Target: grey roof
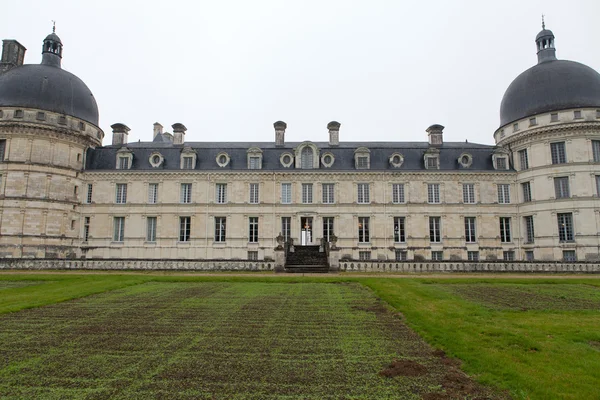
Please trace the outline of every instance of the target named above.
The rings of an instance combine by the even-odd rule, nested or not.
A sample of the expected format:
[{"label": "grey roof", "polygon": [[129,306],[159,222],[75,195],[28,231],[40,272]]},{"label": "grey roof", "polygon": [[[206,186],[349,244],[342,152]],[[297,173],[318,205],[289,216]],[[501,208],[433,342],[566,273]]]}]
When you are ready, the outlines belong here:
[{"label": "grey roof", "polygon": [[[138,142],[125,145],[133,152],[133,161],[130,171],[180,170],[180,155],[184,147],[190,147],[197,152],[196,171],[247,171],[247,150],[253,146],[262,149],[262,171],[286,171],[295,170],[294,165],[287,169],[281,165],[280,157],[285,151],[293,154],[293,149],[303,142],[288,142],[282,147],[277,147],[274,142],[188,142],[183,145],[175,145],[171,142]],[[331,146],[326,142],[311,142],[319,148],[321,156],[326,152],[333,153],[336,162],[329,168],[320,167],[320,171],[356,171],[354,160],[354,151],[360,147],[367,147],[370,151],[370,171],[418,171],[425,170],[423,156],[430,145],[426,142],[343,142],[338,146]],[[447,142],[437,147],[440,151],[440,170],[445,171],[471,170],[476,171],[493,171],[492,156],[495,146],[458,142]],[[102,147],[88,150],[86,170],[106,171],[115,169],[117,152],[123,145]],[[159,167],[154,169],[149,162],[149,156],[156,151],[160,152],[166,161]],[[470,153],[474,160],[470,168],[464,168],[456,161],[463,152]],[[401,168],[394,168],[389,163],[389,157],[394,153],[401,153],[405,159]],[[220,152],[227,152],[231,159],[227,167],[219,167],[215,159]]]},{"label": "grey roof", "polygon": [[552,31],[547,29],[544,29],[538,33],[536,37],[536,41],[543,37],[554,37],[554,35]]},{"label": "grey roof", "polygon": [[588,107],[600,107],[600,74],[586,65],[576,62],[564,60],[553,60],[539,63],[520,74],[510,85],[503,96],[500,111],[500,125],[503,126],[517,120],[537,114],[571,108]]}]

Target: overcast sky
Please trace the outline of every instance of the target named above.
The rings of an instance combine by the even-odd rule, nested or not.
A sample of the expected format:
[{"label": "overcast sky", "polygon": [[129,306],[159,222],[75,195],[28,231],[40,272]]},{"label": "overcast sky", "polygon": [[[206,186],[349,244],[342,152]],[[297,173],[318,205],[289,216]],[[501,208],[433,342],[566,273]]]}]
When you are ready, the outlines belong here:
[{"label": "overcast sky", "polygon": [[168,132],[177,121],[187,126],[186,141],[274,141],[273,121],[280,120],[287,122],[286,141],[328,141],[327,122],[334,120],[341,122],[340,141],[425,141],[425,129],[436,122],[445,126],[445,141],[465,141],[493,144],[492,134],[499,126],[499,107],[505,89],[517,75],[537,62],[534,38],[541,29],[541,13],[546,14],[546,26],[555,33],[558,58],[578,61],[600,71],[600,0],[555,1],[387,1],[383,0],[223,1],[125,1],[30,1],[3,1],[0,39],[16,39],[28,49],[25,63],[40,63],[42,39],[51,31],[51,20],[57,20],[57,33],[63,41],[63,68],[82,78],[94,94],[100,110],[100,125],[106,135],[104,144],[111,144],[111,124],[122,122],[131,128],[129,141],[152,140],[152,124],[159,121]]}]

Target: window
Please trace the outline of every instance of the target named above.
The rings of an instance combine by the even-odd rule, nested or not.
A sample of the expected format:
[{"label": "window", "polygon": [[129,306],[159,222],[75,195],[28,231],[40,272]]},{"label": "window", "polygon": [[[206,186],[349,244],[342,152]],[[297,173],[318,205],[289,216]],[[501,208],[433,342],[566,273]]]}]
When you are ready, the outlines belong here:
[{"label": "window", "polygon": [[180,217],[179,242],[189,242],[190,240],[191,228],[191,218],[190,216],[186,216],[184,217]]},{"label": "window", "polygon": [[73,195],[76,199],[78,195],[78,186],[74,186]]},{"label": "window", "polygon": [[515,255],[514,251],[503,251],[503,260],[506,261],[514,261],[515,259]]},{"label": "window", "polygon": [[556,142],[550,144],[551,148],[551,154],[552,164],[559,164],[566,163],[566,159],[565,142]]},{"label": "window", "polygon": [[5,152],[6,146],[6,140],[0,140],[0,162],[4,161]]},{"label": "window", "polygon": [[328,168],[332,166],[334,162],[334,158],[333,154],[329,153],[327,153],[323,155],[321,159],[323,165]]},{"label": "window", "polygon": [[127,200],[127,184],[121,183],[117,183],[116,186],[116,203],[119,204],[125,204]]},{"label": "window", "polygon": [[405,203],[405,199],[404,184],[402,183],[392,184],[392,202],[395,204]]},{"label": "window", "polygon": [[535,117],[531,118],[529,120],[529,126],[533,126],[537,125],[537,122]]},{"label": "window", "polygon": [[227,184],[223,183],[217,183],[216,186],[216,203],[221,204],[225,204],[227,201]]},{"label": "window", "polygon": [[226,240],[226,217],[215,217],[215,237],[214,241],[217,242],[225,242]]},{"label": "window", "polygon": [[157,183],[149,183],[148,190],[148,203],[151,204],[156,204],[158,201],[158,188],[159,184]]},{"label": "window", "polygon": [[509,217],[501,217],[499,218],[500,226],[500,238],[502,243],[510,243],[511,241],[511,218]]},{"label": "window", "polygon": [[23,110],[15,110],[14,113],[14,118],[22,118],[24,117],[24,113]]},{"label": "window", "polygon": [[280,161],[283,167],[285,168],[289,168],[293,163],[293,156],[289,153],[283,153],[280,157]]},{"label": "window", "polygon": [[180,203],[188,204],[191,203],[192,189],[192,184],[190,183],[183,183],[181,184],[180,193]]},{"label": "window", "polygon": [[258,251],[248,251],[248,260],[253,261],[257,261],[258,259]]},{"label": "window", "polygon": [[314,167],[313,160],[313,149],[307,146],[302,149],[301,154],[301,168],[304,169],[311,169]]},{"label": "window", "polygon": [[87,184],[87,188],[86,203],[88,204],[92,203],[93,188],[93,184]]},{"label": "window", "polygon": [[259,156],[250,156],[248,159],[248,168],[251,169],[261,169],[261,157]]},{"label": "window", "polygon": [[475,243],[476,241],[476,217],[466,217],[464,218],[465,230],[465,241],[468,243]]},{"label": "window", "polygon": [[369,226],[370,218],[368,217],[359,217],[358,220],[358,231],[359,243],[367,243],[370,241]]},{"label": "window", "polygon": [[559,236],[559,242],[574,242],[573,220],[572,213],[558,213],[557,215]]},{"label": "window", "polygon": [[407,259],[407,250],[395,249],[395,261],[406,261]]},{"label": "window", "polygon": [[281,203],[284,204],[291,204],[292,202],[292,187],[291,183],[282,183],[281,186]]},{"label": "window", "polygon": [[406,242],[406,236],[405,217],[394,217],[394,227],[393,225],[394,241],[396,243],[402,243]]},{"label": "window", "polygon": [[466,204],[474,204],[475,202],[475,197],[474,184],[470,183],[466,184],[463,184],[463,202]]},{"label": "window", "polygon": [[[596,118],[599,119],[600,119],[600,109],[598,110],[596,110]],[[0,116],[1,118],[1,114],[0,112]]]},{"label": "window", "polygon": [[184,156],[186,157],[183,157],[182,169],[194,169],[193,163],[194,159],[195,158],[188,156]]},{"label": "window", "polygon": [[[600,140],[592,140],[593,160],[595,162],[600,162]],[[2,151],[2,155],[4,152],[5,151]],[[0,158],[3,159],[3,158],[4,157]]]},{"label": "window", "polygon": [[358,157],[357,158],[357,169],[368,169],[369,167],[369,160],[368,156],[360,156]]},{"label": "window", "polygon": [[367,261],[371,259],[371,252],[369,251],[359,251],[359,260],[363,261]]},{"label": "window", "polygon": [[576,254],[575,250],[564,250],[563,253],[563,261],[570,262],[578,261],[577,260]]},{"label": "window", "polygon": [[90,228],[90,222],[91,218],[89,217],[85,217],[84,220],[84,228],[83,239],[86,243],[87,242],[89,238]]},{"label": "window", "polygon": [[523,202],[530,202],[532,201],[531,190],[530,182],[523,182],[521,184],[523,195]]},{"label": "window", "polygon": [[528,251],[525,251],[525,260],[529,262],[534,261],[534,251],[530,250],[526,250]]},{"label": "window", "polygon": [[582,114],[581,110],[575,110],[574,113],[574,119],[582,119]]},{"label": "window", "polygon": [[477,251],[467,251],[467,260],[470,261],[479,261],[479,252]]},{"label": "window", "polygon": [[437,169],[438,167],[438,158],[435,156],[430,156],[426,158],[426,169]]},{"label": "window", "polygon": [[67,120],[65,116],[59,116],[58,123],[58,124],[62,125],[66,125],[67,124]]},{"label": "window", "polygon": [[322,184],[322,200],[324,204],[333,204],[334,202],[334,184],[332,183],[326,183]]},{"label": "window", "polygon": [[506,170],[507,168],[507,158],[503,157],[498,157],[496,160],[496,165],[498,170]]},{"label": "window", "polygon": [[281,220],[282,226],[281,231],[285,241],[287,242],[291,236],[291,217],[282,217]]},{"label": "window", "polygon": [[554,178],[555,196],[557,199],[562,198],[569,198],[570,196],[569,183],[569,178],[567,177],[556,177],[558,178]]},{"label": "window", "polygon": [[596,175],[595,177],[596,183],[597,194],[600,198],[600,175]]},{"label": "window", "polygon": [[146,241],[149,242],[155,242],[156,240],[157,217],[147,217],[146,220],[147,220],[147,224]]},{"label": "window", "polygon": [[508,184],[499,184],[497,185],[498,191],[498,203],[501,204],[509,204],[510,202],[510,185]]},{"label": "window", "polygon": [[330,242],[331,241],[331,237],[334,236],[334,217],[323,217],[323,237],[326,241]]},{"label": "window", "polygon": [[369,183],[359,183],[358,185],[357,183],[358,193],[358,199],[357,199],[359,204],[366,204],[370,203]]},{"label": "window", "polygon": [[254,204],[258,204],[259,202],[259,184],[257,183],[250,183],[249,188],[249,203]]},{"label": "window", "polygon": [[434,261],[443,261],[443,251],[432,251],[431,254],[431,260]]},{"label": "window", "polygon": [[440,202],[440,185],[438,184],[428,184],[428,203],[433,204],[441,203]]},{"label": "window", "polygon": [[313,184],[311,183],[303,183],[302,186],[302,203],[305,204],[311,204],[313,201]]},{"label": "window", "polygon": [[557,122],[559,121],[559,117],[558,113],[551,113],[551,122]]},{"label": "window", "polygon": [[217,163],[220,167],[226,167],[229,162],[229,157],[227,153],[220,153],[217,157],[216,159]]},{"label": "window", "polygon": [[429,217],[429,228],[430,242],[437,243],[441,242],[441,217]]},{"label": "window", "polygon": [[513,126],[513,132],[515,132],[519,131],[519,123],[514,123]]},{"label": "window", "polygon": [[252,243],[258,243],[259,236],[258,227],[258,217],[249,217],[249,242]]},{"label": "window", "polygon": [[118,158],[118,169],[129,169],[129,157],[125,156],[122,156]]},{"label": "window", "polygon": [[529,168],[528,161],[528,153],[527,149],[523,149],[518,152],[520,163],[520,168],[521,170],[525,170]]},{"label": "window", "polygon": [[43,121],[47,118],[46,117],[44,112],[37,112],[36,119],[42,121]]},{"label": "window", "polygon": [[114,217],[114,226],[113,241],[116,242],[123,242],[124,240],[125,217]]},{"label": "window", "polygon": [[534,227],[533,216],[526,216],[522,218],[524,218],[525,228],[525,243],[534,243],[535,234],[534,229]]}]

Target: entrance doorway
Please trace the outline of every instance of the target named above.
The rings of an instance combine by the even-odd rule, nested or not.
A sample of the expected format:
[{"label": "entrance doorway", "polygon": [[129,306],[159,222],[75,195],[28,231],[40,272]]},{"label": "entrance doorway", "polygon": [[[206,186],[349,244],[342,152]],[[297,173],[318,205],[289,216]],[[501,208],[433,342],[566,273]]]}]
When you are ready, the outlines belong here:
[{"label": "entrance doorway", "polygon": [[313,217],[301,217],[301,245],[311,245],[313,241]]}]

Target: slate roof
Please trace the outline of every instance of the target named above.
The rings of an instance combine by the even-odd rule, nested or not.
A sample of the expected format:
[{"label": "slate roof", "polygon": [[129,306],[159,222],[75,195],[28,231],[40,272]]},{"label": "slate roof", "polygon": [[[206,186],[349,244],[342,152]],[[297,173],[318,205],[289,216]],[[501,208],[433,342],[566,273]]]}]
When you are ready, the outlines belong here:
[{"label": "slate roof", "polygon": [[[293,165],[287,169],[280,163],[280,156],[285,152],[294,154],[294,148],[305,142],[289,142],[278,148],[274,142],[189,142],[183,145],[165,141],[158,142],[133,142],[125,146],[133,152],[133,160],[130,171],[141,171],[180,170],[180,155],[184,147],[190,147],[197,152],[196,171],[247,171],[251,172],[270,171],[316,171],[295,169]],[[339,146],[330,146],[328,142],[311,142],[319,148],[321,157],[326,151],[332,153],[336,159],[332,167],[326,168],[320,163],[320,171],[420,171],[425,170],[423,158],[426,151],[430,146],[427,142],[341,142]],[[436,146],[440,151],[440,171],[456,171],[460,170],[479,171],[493,171],[492,158],[495,146],[461,142],[447,142],[440,146]],[[123,146],[112,145],[88,150],[85,170],[102,171],[115,170],[117,153]],[[360,147],[367,147],[370,151],[370,170],[356,170],[354,160],[354,151]],[[262,170],[248,170],[247,165],[247,150],[252,147],[259,147],[262,151]],[[149,161],[150,155],[157,150],[164,156],[164,162],[157,168],[152,167]],[[390,165],[389,158],[393,153],[401,153],[404,158],[404,163],[399,169]],[[469,168],[462,167],[457,160],[464,151],[472,156],[473,162]],[[219,152],[226,152],[231,159],[227,167],[220,167],[215,160]]]}]

